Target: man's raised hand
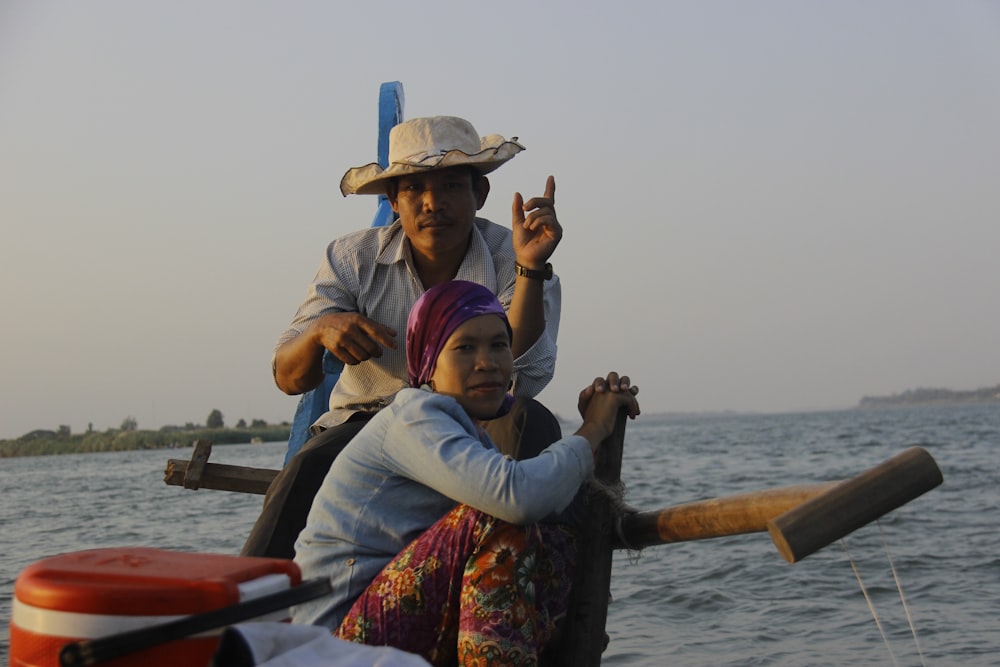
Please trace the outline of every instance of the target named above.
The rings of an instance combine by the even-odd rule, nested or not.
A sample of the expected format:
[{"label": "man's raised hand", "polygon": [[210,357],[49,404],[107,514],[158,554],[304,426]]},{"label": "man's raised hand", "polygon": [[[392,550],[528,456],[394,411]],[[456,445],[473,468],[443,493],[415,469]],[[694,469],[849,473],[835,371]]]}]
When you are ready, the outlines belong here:
[{"label": "man's raised hand", "polygon": [[547,178],[544,196],[532,198],[525,202],[520,192],[515,193],[512,208],[512,227],[514,251],[518,263],[530,269],[542,269],[555,250],[562,237],[562,228],[557,218],[555,208],[555,179],[551,175]]}]

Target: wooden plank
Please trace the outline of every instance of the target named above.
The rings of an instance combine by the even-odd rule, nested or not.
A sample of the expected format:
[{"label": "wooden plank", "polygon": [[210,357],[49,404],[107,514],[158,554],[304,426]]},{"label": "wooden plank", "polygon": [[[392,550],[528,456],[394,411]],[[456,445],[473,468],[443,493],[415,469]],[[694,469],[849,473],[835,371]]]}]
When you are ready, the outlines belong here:
[{"label": "wooden plank", "polygon": [[[613,529],[618,510],[611,498],[602,493],[590,493],[588,497],[586,521],[578,540],[577,565],[564,634],[552,655],[546,654],[545,659],[560,667],[598,667],[608,639],[605,629],[610,592]],[[595,472],[596,479],[609,487],[616,487],[620,481],[624,435],[627,416],[625,410],[620,410],[612,435],[602,443],[598,450]]]},{"label": "wooden plank", "polygon": [[[269,485],[278,472],[278,470],[221,464],[205,463],[202,470],[198,488],[257,494],[261,495],[265,494]],[[169,485],[185,486],[184,481],[189,461],[180,459],[169,459],[167,463],[164,482]]]},{"label": "wooden plank", "polygon": [[185,470],[183,481],[183,486],[188,489],[195,490],[199,488],[202,475],[205,466],[211,454],[212,449],[212,445],[211,441],[199,439],[194,444],[194,450],[190,461]]}]

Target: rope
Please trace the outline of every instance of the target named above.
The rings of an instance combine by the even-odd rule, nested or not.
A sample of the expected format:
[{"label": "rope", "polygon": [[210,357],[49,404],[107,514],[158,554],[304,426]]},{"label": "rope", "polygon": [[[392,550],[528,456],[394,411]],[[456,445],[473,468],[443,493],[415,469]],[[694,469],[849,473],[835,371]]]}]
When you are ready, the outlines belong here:
[{"label": "rope", "polygon": [[910,631],[914,641],[922,666],[926,665],[923,653],[918,638],[915,626],[896,570],[889,551],[887,542],[884,535],[880,522],[877,522],[885,551],[900,598]]},{"label": "rope", "polygon": [[636,508],[632,507],[625,502],[625,497],[627,489],[624,483],[620,480],[614,483],[604,482],[592,476],[587,483],[587,489],[588,501],[598,497],[608,502],[611,507],[613,528],[620,543],[627,551],[628,561],[633,565],[638,565],[641,549],[629,544],[625,537],[622,526],[622,517],[626,514],[639,512]]},{"label": "rope", "polygon": [[851,567],[855,575],[865,599],[872,614],[874,620],[892,661],[893,665],[899,667],[899,664],[894,655],[883,627],[870,597],[861,577],[855,562],[848,549],[846,538],[842,538],[841,544],[848,557]]},{"label": "rope", "polygon": [[620,480],[614,483],[604,482],[592,476],[587,483],[587,490],[588,496],[594,497],[595,496],[606,499],[610,504],[613,511],[617,513],[628,511],[637,511],[627,505],[624,500],[627,490],[625,484]]}]

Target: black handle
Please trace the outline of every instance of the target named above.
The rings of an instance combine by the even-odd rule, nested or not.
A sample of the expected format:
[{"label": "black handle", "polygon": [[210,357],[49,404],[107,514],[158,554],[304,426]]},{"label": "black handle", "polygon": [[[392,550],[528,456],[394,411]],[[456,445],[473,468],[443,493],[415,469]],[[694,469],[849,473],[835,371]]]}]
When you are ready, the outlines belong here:
[{"label": "black handle", "polygon": [[320,597],[330,592],[331,586],[328,578],[319,578],[302,582],[299,586],[219,609],[192,615],[166,623],[87,641],[69,643],[61,649],[59,659],[61,667],[87,667],[148,648],[268,614],[288,607]]}]

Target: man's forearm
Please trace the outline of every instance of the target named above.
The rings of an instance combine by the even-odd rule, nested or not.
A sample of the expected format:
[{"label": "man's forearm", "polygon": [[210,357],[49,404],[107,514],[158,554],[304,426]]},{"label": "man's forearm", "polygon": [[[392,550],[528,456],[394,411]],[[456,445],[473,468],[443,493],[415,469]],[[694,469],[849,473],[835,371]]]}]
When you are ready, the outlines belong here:
[{"label": "man's forearm", "polygon": [[276,351],[274,359],[274,378],[277,385],[281,390],[290,395],[302,394],[318,386],[323,382],[322,360],[324,349],[315,343],[306,331],[294,338],[283,343]]},{"label": "man's forearm", "polygon": [[544,304],[544,281],[536,279],[517,276],[508,314],[508,318],[513,332],[512,351],[514,359],[520,357],[532,347],[545,330],[546,322]]}]

